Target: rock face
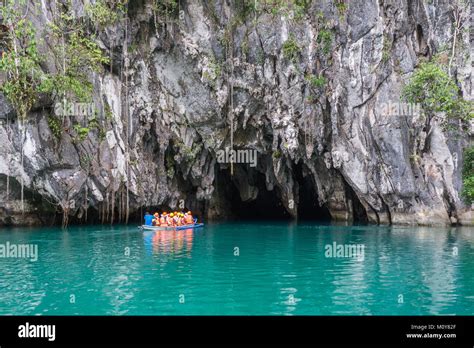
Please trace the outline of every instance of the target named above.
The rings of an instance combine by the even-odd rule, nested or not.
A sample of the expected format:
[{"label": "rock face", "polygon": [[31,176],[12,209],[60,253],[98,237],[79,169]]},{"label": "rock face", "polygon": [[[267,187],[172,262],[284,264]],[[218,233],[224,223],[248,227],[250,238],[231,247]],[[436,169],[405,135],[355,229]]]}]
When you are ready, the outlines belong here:
[{"label": "rock face", "polygon": [[[231,6],[229,1],[180,1],[176,15],[165,18],[153,11],[152,0],[131,1],[128,26],[124,21],[108,27],[98,37],[101,48],[113,52],[112,68],[91,78],[95,83],[94,102],[101,115],[101,129],[92,129],[84,140],[78,141],[72,126],[78,120],[67,118],[61,137],[54,136],[47,121],[55,107],[47,103],[32,111],[23,131],[5,99],[0,94],[0,224],[49,224],[57,213],[68,215],[74,221],[124,221],[127,212],[137,218],[146,207],[167,208],[187,207],[208,218],[226,218],[252,214],[322,218],[346,221],[360,220],[375,223],[442,225],[454,223],[473,224],[472,211],[460,200],[462,152],[469,139],[451,136],[434,122],[428,126],[417,110],[395,110],[389,105],[400,105],[401,90],[419,62],[451,46],[453,25],[451,1],[352,1],[342,8],[334,1],[314,1],[300,14],[291,6],[274,9],[263,6],[248,11],[239,1]],[[472,77],[468,36],[462,34],[453,62],[454,76],[465,97],[472,96]],[[222,163],[218,155],[232,146],[243,154],[256,154],[256,163]],[[43,4],[38,12],[31,15],[39,31],[51,17],[51,7]],[[22,217],[19,187],[22,180],[24,184],[25,213]],[[74,0],[76,13],[83,13],[83,2]],[[22,135],[24,160],[21,165]]]}]

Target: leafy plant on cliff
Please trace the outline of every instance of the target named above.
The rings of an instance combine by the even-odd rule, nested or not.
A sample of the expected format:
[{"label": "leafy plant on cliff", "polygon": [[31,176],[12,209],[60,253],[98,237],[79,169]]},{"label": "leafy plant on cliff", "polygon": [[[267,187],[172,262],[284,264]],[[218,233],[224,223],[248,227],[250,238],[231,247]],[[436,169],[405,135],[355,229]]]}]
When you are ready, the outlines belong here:
[{"label": "leafy plant on cliff", "polygon": [[61,138],[62,133],[61,124],[60,120],[54,116],[50,115],[47,120],[48,124],[49,127],[52,133],[57,140],[60,140]]},{"label": "leafy plant on cliff", "polygon": [[463,180],[463,186],[462,195],[464,199],[467,204],[472,204],[474,201],[474,147],[472,146],[464,151],[464,161],[462,174]]},{"label": "leafy plant on cliff", "polygon": [[[288,18],[291,18],[297,21],[302,19],[307,12],[310,4],[310,0],[268,0],[257,3],[256,9],[264,12],[273,14],[275,16],[284,16]],[[254,2],[253,0],[248,0]]]},{"label": "leafy plant on cliff", "polygon": [[53,98],[58,97],[78,98],[81,101],[89,101],[91,97],[93,86],[90,80],[90,73],[103,71],[103,64],[108,64],[109,60],[94,40],[95,38],[85,33],[81,21],[72,14],[72,8],[63,7],[60,13],[53,18],[48,28],[50,39],[54,44],[53,51],[53,56],[57,70],[55,74],[49,74],[43,86],[42,91],[43,92],[52,94]]},{"label": "leafy plant on cliff", "polygon": [[347,5],[344,0],[335,0],[335,5],[339,15],[339,18],[342,20],[344,17],[347,11]]},{"label": "leafy plant on cliff", "polygon": [[197,145],[193,148],[188,146],[181,142],[177,142],[176,144],[178,151],[178,153],[182,155],[185,159],[189,161],[193,161],[196,157],[198,153],[202,150],[202,144]]},{"label": "leafy plant on cliff", "polygon": [[392,48],[392,43],[390,40],[389,36],[386,34],[384,34],[383,37],[382,59],[382,62],[386,62],[390,59],[390,55]]},{"label": "leafy plant on cliff", "polygon": [[128,3],[128,0],[97,0],[93,3],[86,4],[84,8],[87,16],[96,26],[102,28],[112,24],[116,23],[119,19],[126,11],[126,7]]},{"label": "leafy plant on cliff", "polygon": [[40,86],[43,84],[44,74],[40,67],[41,59],[39,55],[37,46],[36,33],[31,23],[22,16],[21,10],[21,6],[25,4],[25,0],[16,1],[10,0],[6,0],[3,7],[0,7],[0,14],[3,18],[4,24],[9,28],[6,36],[7,50],[1,57],[0,62],[0,70],[6,73],[7,79],[0,87],[0,91],[5,95],[15,110],[18,117],[22,120],[26,119],[28,113],[38,99]]},{"label": "leafy plant on cliff", "polygon": [[[418,103],[426,113],[429,121],[436,113],[442,113],[446,115],[445,125],[450,120],[457,120],[463,122],[466,126],[474,117],[474,106],[473,102],[462,98],[459,88],[453,79],[449,76],[445,66],[438,61],[434,60],[421,63],[419,67],[415,71],[409,82],[404,88],[401,96],[410,103]],[[474,202],[474,148],[471,147],[465,151],[463,169],[463,187],[462,196],[468,204]]]},{"label": "leafy plant on cliff", "polygon": [[401,96],[410,103],[418,103],[428,115],[430,117],[439,112],[444,113],[448,118],[469,121],[474,117],[473,112],[473,103],[462,98],[460,91],[454,80],[450,78],[448,74],[438,62],[423,62],[415,71],[409,82],[404,88]]},{"label": "leafy plant on cliff", "polygon": [[329,29],[323,28],[319,31],[318,38],[318,42],[321,46],[322,52],[326,55],[330,53],[332,44],[333,37],[332,33]]},{"label": "leafy plant on cliff", "polygon": [[325,86],[326,82],[326,80],[324,76],[318,76],[311,74],[305,76],[306,79],[312,87],[317,88],[322,88]]},{"label": "leafy plant on cliff", "polygon": [[165,156],[165,165],[167,177],[171,179],[174,177],[175,173],[174,164],[175,166],[174,160],[172,155],[168,152]]},{"label": "leafy plant on cliff", "polygon": [[155,0],[152,4],[152,10],[157,21],[162,23],[171,20],[177,16],[179,9],[179,4],[178,0]]},{"label": "leafy plant on cliff", "polygon": [[284,57],[289,60],[293,62],[296,62],[298,57],[299,57],[300,52],[300,48],[297,43],[293,35],[290,35],[288,39],[283,43],[282,48]]},{"label": "leafy plant on cliff", "polygon": [[88,135],[90,131],[91,130],[87,127],[82,127],[81,125],[77,124],[73,126],[76,133],[75,141],[84,141]]},{"label": "leafy plant on cliff", "polygon": [[24,120],[41,93],[51,94],[53,98],[57,96],[74,96],[83,101],[89,100],[92,92],[92,86],[88,73],[100,71],[103,64],[108,63],[108,59],[103,54],[101,50],[91,37],[84,33],[81,22],[70,13],[70,9],[63,7],[59,15],[55,17],[46,29],[46,34],[53,43],[51,48],[54,54],[50,57],[55,60],[57,71],[53,73],[44,72],[41,68],[41,64],[44,59],[39,53],[36,32],[31,22],[24,14],[26,4],[25,0],[18,1],[8,0],[0,9],[4,22],[9,28],[7,36],[8,46],[0,61],[0,70],[6,72],[8,79],[0,88],[15,109],[20,119]]},{"label": "leafy plant on cliff", "polygon": [[[24,162],[24,144],[26,137],[26,129],[23,125],[28,113],[32,108],[39,97],[39,91],[44,79],[44,74],[40,65],[40,58],[37,47],[36,33],[31,23],[25,17],[23,9],[27,4],[26,0],[4,0],[2,6],[0,6],[0,15],[3,20],[3,24],[7,27],[6,42],[6,47],[7,51],[2,53],[0,60],[0,70],[6,74],[7,80],[0,86],[0,90],[11,104],[15,111],[19,119],[18,126],[21,133],[21,165],[23,168]],[[20,197],[22,215],[24,212],[24,181],[22,175],[20,180],[21,190]],[[7,196],[8,198],[9,175],[7,175]]]}]

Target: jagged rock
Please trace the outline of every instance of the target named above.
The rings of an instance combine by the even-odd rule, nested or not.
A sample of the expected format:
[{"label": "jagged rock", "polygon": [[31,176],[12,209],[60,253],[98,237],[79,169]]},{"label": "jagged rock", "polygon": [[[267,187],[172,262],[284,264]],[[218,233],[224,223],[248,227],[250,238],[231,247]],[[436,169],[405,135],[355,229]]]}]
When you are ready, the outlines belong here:
[{"label": "jagged rock", "polygon": [[[9,116],[10,118],[14,116],[14,111],[10,104],[6,99],[3,94],[0,93],[0,121],[2,121],[4,122]],[[0,80],[1,82],[1,78]]]},{"label": "jagged rock", "polygon": [[[414,224],[473,224],[471,207],[466,207],[458,196],[462,185],[460,162],[466,139],[450,139],[436,123],[428,133],[420,120],[408,115],[390,116],[383,112],[385,103],[399,100],[403,85],[420,61],[450,41],[451,21],[448,0],[434,4],[429,1],[404,2],[380,1],[347,2],[346,14],[340,14],[332,2],[313,2],[303,18],[291,19],[286,16],[261,13],[233,22],[230,15],[237,10],[224,1],[180,1],[182,13],[173,23],[161,23],[156,29],[150,0],[135,2],[130,13],[129,42],[140,49],[124,50],[125,30],[116,24],[99,34],[99,45],[105,49],[113,47],[113,70],[94,76],[96,106],[103,111],[105,103],[109,110],[102,114],[106,127],[102,139],[96,130],[79,143],[69,128],[56,141],[48,129],[45,112],[34,111],[28,124],[24,168],[20,164],[21,141],[18,128],[0,123],[0,178],[8,176],[17,183],[22,178],[28,190],[58,205],[67,204],[71,216],[85,216],[80,208],[86,205],[104,219],[112,208],[123,209],[124,190],[129,192],[130,213],[139,212],[141,207],[178,208],[181,201],[189,208],[210,218],[230,217],[236,203],[228,194],[233,186],[242,204],[257,200],[267,190],[290,215],[297,218],[303,184],[299,171],[312,183],[312,200],[328,211],[334,220],[350,221],[361,217],[375,223]],[[236,164],[233,178],[228,163],[217,163],[217,152],[231,146],[231,128],[234,148],[258,151],[257,168]],[[469,60],[461,59],[466,52],[461,50],[457,59],[457,80],[465,96],[471,95],[472,78]],[[17,197],[11,202],[2,201],[0,224],[19,224]],[[25,208],[32,214],[24,224],[43,223],[37,212],[38,207],[30,197]],[[291,38],[298,44],[297,59],[288,59],[281,47]],[[51,10],[43,6],[33,19],[37,27],[45,26]],[[0,94],[0,121],[14,112]],[[325,52],[319,36],[323,27],[330,36],[330,48]],[[325,86],[317,88],[307,81],[311,75],[325,77]],[[76,12],[81,14],[83,1],[75,1]],[[229,26],[233,26],[233,40],[229,41]],[[469,47],[468,37],[462,37],[465,47]],[[128,76],[128,87],[124,83],[123,76]]]}]

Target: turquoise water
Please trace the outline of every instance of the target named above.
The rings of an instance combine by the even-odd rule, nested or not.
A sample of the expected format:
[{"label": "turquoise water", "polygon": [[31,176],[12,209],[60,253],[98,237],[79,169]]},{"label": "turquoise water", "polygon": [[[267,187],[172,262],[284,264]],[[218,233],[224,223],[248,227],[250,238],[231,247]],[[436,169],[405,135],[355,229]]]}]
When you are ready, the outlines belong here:
[{"label": "turquoise water", "polygon": [[[58,229],[5,229],[0,232],[0,244],[38,244],[38,258],[36,262],[23,258],[0,258],[0,315],[35,315],[324,315],[379,315],[474,314],[474,228],[413,228],[362,226],[322,226],[307,224],[271,223],[214,224],[194,231],[144,233],[131,226],[103,227],[73,227],[66,231]],[[326,257],[327,245],[333,246],[355,244],[363,245],[363,257]]]}]

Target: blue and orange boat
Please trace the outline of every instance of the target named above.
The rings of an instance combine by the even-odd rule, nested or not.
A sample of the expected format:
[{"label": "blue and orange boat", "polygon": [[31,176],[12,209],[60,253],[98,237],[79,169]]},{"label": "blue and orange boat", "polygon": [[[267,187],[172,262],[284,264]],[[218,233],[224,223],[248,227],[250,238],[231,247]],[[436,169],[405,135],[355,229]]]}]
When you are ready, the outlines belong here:
[{"label": "blue and orange boat", "polygon": [[180,226],[159,226],[143,225],[139,226],[140,229],[148,231],[174,231],[192,229],[199,228],[204,226],[204,223],[197,223],[197,218],[195,218],[193,224],[184,225]]}]

